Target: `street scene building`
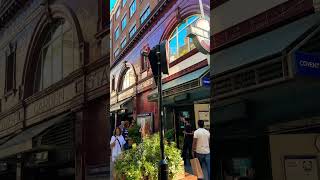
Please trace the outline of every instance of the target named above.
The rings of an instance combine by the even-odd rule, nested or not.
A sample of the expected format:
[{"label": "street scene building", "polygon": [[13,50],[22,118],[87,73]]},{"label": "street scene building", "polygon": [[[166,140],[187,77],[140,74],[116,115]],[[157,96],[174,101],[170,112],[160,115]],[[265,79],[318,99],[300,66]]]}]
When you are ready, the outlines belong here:
[{"label": "street scene building", "polygon": [[319,179],[319,166],[318,162],[320,146],[319,126],[320,120],[319,102],[320,96],[316,92],[320,89],[319,76],[319,22],[319,5],[317,1],[307,0],[270,0],[266,1],[246,0],[225,0],[212,2],[211,14],[213,18],[213,44],[211,58],[211,69],[210,73],[212,85],[212,123],[215,129],[214,156],[214,179],[233,179],[243,176],[255,176],[255,179],[270,180]]},{"label": "street scene building", "polygon": [[201,119],[206,121],[206,126],[209,127],[210,97],[210,85],[208,84],[209,74],[209,60],[207,54],[199,51],[191,37],[188,36],[188,30],[192,26],[203,16],[203,18],[209,20],[210,7],[209,1],[203,0],[203,7],[204,11],[202,16],[200,8],[199,0],[179,0],[175,1],[165,0],[155,1],[141,0],[118,0],[111,12],[110,19],[111,23],[110,84],[110,114],[113,127],[118,126],[121,122],[126,120],[130,121],[135,120],[140,126],[149,121],[151,125],[150,129],[154,132],[159,130],[157,103],[158,96],[156,86],[149,62],[147,57],[142,56],[142,52],[153,47],[161,42],[166,41],[166,48],[168,56],[169,75],[163,75],[162,80],[163,84],[162,88],[164,112],[164,121],[166,130],[173,129],[176,133],[176,141],[182,142],[181,135],[183,138],[183,123],[179,120],[183,117],[190,118],[193,127],[196,127],[197,120]]},{"label": "street scene building", "polygon": [[96,2],[84,0],[0,0],[0,7],[0,159],[0,180],[55,180],[74,179],[78,180],[106,178],[110,153],[110,149],[108,143],[110,128],[108,112],[109,106],[109,21],[109,4],[101,0]]}]

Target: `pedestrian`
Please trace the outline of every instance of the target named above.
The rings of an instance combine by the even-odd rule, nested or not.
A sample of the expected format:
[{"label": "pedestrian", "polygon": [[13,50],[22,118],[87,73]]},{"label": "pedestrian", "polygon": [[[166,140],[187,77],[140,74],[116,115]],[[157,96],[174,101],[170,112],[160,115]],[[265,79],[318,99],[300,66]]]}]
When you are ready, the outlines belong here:
[{"label": "pedestrian", "polygon": [[129,127],[129,122],[127,119],[124,123],[124,127],[122,132],[122,136],[123,136],[126,142],[125,142],[124,146],[124,150],[130,149],[129,148],[129,143],[128,145],[129,135],[128,129]]},{"label": "pedestrian", "polygon": [[187,159],[190,159],[192,156],[192,151],[193,137],[193,133],[192,126],[191,126],[189,118],[184,119],[186,120],[186,124],[185,128],[183,132],[184,133],[184,137],[183,154],[184,162],[187,162]]},{"label": "pedestrian", "polygon": [[121,123],[119,127],[121,130],[122,132],[124,127],[125,122],[126,121],[121,121]]},{"label": "pedestrian", "polygon": [[115,177],[114,167],[114,163],[117,157],[121,154],[123,147],[125,143],[125,141],[122,135],[121,134],[121,130],[118,126],[114,131],[114,133],[112,137],[111,138],[110,143],[112,155],[111,168],[113,177]]},{"label": "pedestrian", "polygon": [[[193,151],[193,157],[197,157],[198,158],[201,165],[201,167],[203,170],[205,165],[206,167],[209,178],[210,180],[210,147],[209,143],[210,139],[210,133],[208,130],[204,129],[204,122],[203,120],[199,120],[198,123],[199,128],[194,132],[193,145],[192,147]],[[195,155],[194,153],[195,151]]]}]

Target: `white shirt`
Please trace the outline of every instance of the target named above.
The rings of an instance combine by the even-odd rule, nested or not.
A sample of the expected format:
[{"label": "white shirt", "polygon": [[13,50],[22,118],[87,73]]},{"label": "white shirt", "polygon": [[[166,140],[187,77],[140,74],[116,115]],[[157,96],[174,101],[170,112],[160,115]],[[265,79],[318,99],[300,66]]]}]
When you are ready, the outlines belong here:
[{"label": "white shirt", "polygon": [[194,133],[194,138],[197,139],[196,150],[197,153],[202,154],[209,154],[210,152],[209,142],[210,138],[210,132],[207,130],[203,128],[198,128]]},{"label": "white shirt", "polygon": [[126,142],[122,135],[118,136],[112,136],[110,143],[111,145],[114,141],[115,142],[115,146],[114,147],[113,146],[111,150],[112,152],[112,161],[113,163],[120,154],[121,154],[122,150],[123,147]]}]

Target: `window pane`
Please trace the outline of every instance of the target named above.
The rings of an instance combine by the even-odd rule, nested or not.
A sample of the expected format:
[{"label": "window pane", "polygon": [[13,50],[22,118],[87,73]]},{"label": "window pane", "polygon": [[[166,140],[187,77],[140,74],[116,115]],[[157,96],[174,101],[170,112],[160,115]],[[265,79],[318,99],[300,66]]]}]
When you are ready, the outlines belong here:
[{"label": "window pane", "polygon": [[189,17],[187,21],[189,25],[190,24],[194,22],[194,21],[198,19],[198,16],[192,16],[190,17]]},{"label": "window pane", "polygon": [[126,15],[122,20],[122,31],[126,26]]},{"label": "window pane", "polygon": [[131,5],[130,8],[130,17],[133,15],[136,10],[136,1],[134,0]]},{"label": "window pane", "polygon": [[135,26],[130,30],[129,35],[130,38],[135,34],[136,30],[136,26]]},{"label": "window pane", "polygon": [[62,49],[61,42],[62,44],[61,38],[59,38],[53,42],[52,47],[52,61],[53,77],[53,83],[60,81],[62,78]]},{"label": "window pane", "polygon": [[42,74],[43,78],[42,77],[43,83],[43,88],[46,88],[50,86],[52,81],[52,72],[51,67],[52,69],[52,63],[51,48],[49,47],[50,48],[45,48],[43,51],[43,70]]},{"label": "window pane", "polygon": [[187,24],[185,20],[178,26],[178,31],[179,31],[183,30],[186,26]]},{"label": "window pane", "polygon": [[74,69],[73,64],[74,59],[73,58],[73,40],[72,31],[68,31],[68,32],[64,34],[63,41],[63,77],[65,77],[71,73]]},{"label": "window pane", "polygon": [[61,36],[63,27],[62,25],[59,25],[54,31],[52,34],[52,39],[51,37],[52,40],[60,36]]},{"label": "window pane", "polygon": [[175,37],[169,41],[169,53],[170,61],[172,61],[176,59],[177,57],[178,50],[177,49],[177,37]]},{"label": "window pane", "polygon": [[187,29],[186,29],[182,30],[182,31],[178,33],[178,44],[179,52],[179,56],[181,56],[189,52],[188,44],[188,40],[189,40],[187,37]]}]

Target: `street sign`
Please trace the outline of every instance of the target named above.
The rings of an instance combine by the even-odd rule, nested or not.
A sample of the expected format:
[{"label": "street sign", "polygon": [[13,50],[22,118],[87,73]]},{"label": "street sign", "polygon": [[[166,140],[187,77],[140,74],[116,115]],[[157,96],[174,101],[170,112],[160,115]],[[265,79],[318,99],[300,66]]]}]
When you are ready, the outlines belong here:
[{"label": "street sign", "polygon": [[311,53],[299,52],[295,52],[295,58],[296,70],[296,74],[301,75],[309,76],[320,77],[320,54]]},{"label": "street sign", "polygon": [[192,38],[193,41],[197,49],[201,52],[205,54],[211,53],[210,52],[210,24],[209,20],[202,18],[201,18],[197,20],[194,25],[189,27],[188,30],[188,37]]}]

